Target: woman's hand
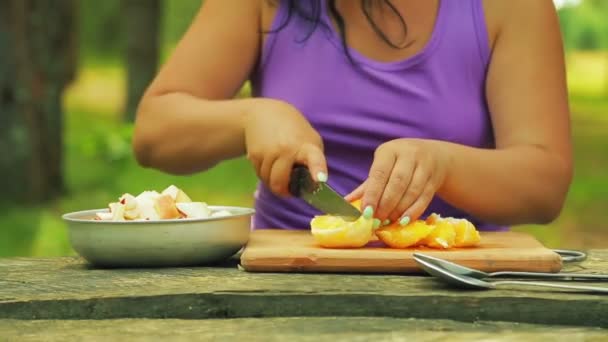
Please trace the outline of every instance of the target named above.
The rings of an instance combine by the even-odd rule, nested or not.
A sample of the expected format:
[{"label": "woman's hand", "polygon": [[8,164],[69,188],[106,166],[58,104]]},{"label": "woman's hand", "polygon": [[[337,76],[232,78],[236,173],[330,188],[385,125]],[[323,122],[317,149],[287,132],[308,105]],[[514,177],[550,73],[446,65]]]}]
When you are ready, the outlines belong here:
[{"label": "woman's hand", "polygon": [[245,115],[243,124],[244,128],[247,157],[251,161],[258,176],[276,195],[289,196],[288,185],[292,169],[295,163],[306,165],[315,181],[327,181],[327,168],[323,148],[322,138],[298,110],[292,106],[284,102],[266,99],[262,99],[255,102],[249,113]]},{"label": "woman's hand", "polygon": [[367,180],[347,196],[348,201],[361,198],[365,216],[375,218],[386,224],[387,220],[394,221],[399,221],[402,226],[419,217],[428,206],[434,195],[442,186],[451,163],[449,154],[445,151],[446,147],[439,141],[412,139],[396,139],[380,145],[376,150],[373,162]]}]

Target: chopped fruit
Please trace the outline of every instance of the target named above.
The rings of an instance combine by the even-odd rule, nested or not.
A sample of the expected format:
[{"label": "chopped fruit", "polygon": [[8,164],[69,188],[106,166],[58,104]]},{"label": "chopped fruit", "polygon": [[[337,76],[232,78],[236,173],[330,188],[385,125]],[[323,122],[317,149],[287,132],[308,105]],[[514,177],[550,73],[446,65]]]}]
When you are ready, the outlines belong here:
[{"label": "chopped fruit", "polygon": [[168,187],[160,194],[166,195],[165,194],[171,195],[170,196],[174,199],[175,202],[180,203],[188,203],[193,201],[180,189],[173,185],[172,185]]},{"label": "chopped fruit", "polygon": [[[434,212],[424,220],[417,220],[403,227],[397,222],[393,223],[387,222],[385,226],[374,230],[373,219],[366,220],[362,217],[354,222],[347,222],[339,217],[326,215],[315,217],[311,222],[311,232],[319,244],[323,247],[343,248],[350,247],[361,247],[377,238],[391,248],[405,248],[421,246],[444,249],[455,247],[468,247],[477,245],[480,241],[480,235],[472,223],[465,219],[458,219],[450,217],[444,218]],[[360,211],[363,202],[359,199],[350,203]]]},{"label": "chopped fruit", "polygon": [[361,209],[362,201],[363,200],[359,199],[351,202],[349,203],[352,205],[360,211],[363,209]]},{"label": "chopped fruit", "polygon": [[161,192],[161,195],[169,195],[175,200],[180,189],[173,185],[171,185]]},{"label": "chopped fruit", "polygon": [[436,248],[448,248],[453,247],[455,242],[456,234],[454,227],[448,222],[444,220],[438,220],[434,225],[435,229],[431,231],[429,235],[425,237],[421,244],[429,247]]},{"label": "chopped fruit", "polygon": [[125,206],[124,213],[124,218],[130,220],[138,218],[140,214],[140,211],[138,207],[138,202],[136,198],[130,194],[126,193],[127,194],[124,194],[120,197],[119,202]]},{"label": "chopped fruit", "polygon": [[177,195],[175,199],[176,202],[179,203],[187,203],[192,202],[192,201],[189,196],[185,195],[187,194],[181,190],[180,190]]},{"label": "chopped fruit", "polygon": [[199,202],[191,202],[187,203],[176,203],[176,206],[179,212],[185,216],[183,217],[194,218],[206,218],[211,216],[211,211],[205,203]]},{"label": "chopped fruit", "polygon": [[122,195],[120,199],[120,203],[124,204],[126,210],[131,210],[136,208],[138,203],[137,204],[137,200],[135,197],[128,193]]},{"label": "chopped fruit", "polygon": [[[327,248],[358,248],[364,246],[374,238],[373,233],[373,219],[366,219],[362,216],[355,221],[345,221],[342,217],[326,215],[315,216],[311,221],[311,232],[318,244]],[[350,203],[355,207],[360,210],[361,204],[361,200],[357,200]]]},{"label": "chopped fruit", "polygon": [[452,223],[456,232],[456,237],[454,247],[470,247],[475,246],[479,244],[481,239],[480,234],[472,223],[465,219],[452,219]]},{"label": "chopped fruit", "polygon": [[461,219],[450,217],[443,218],[437,214],[432,214],[426,219],[427,223],[436,224],[440,222],[445,222],[452,226],[455,231],[455,238],[453,244],[449,247],[470,247],[478,245],[480,242],[481,238],[479,233],[471,222],[465,219]]},{"label": "chopped fruit", "polygon": [[125,205],[120,203],[110,203],[109,206],[112,216],[111,220],[114,221],[123,221],[125,220],[124,215]]},{"label": "chopped fruit", "polygon": [[395,248],[407,248],[416,245],[435,230],[435,226],[427,224],[423,221],[415,221],[406,226],[401,226],[397,223],[377,229],[375,233],[381,241],[390,247]]},{"label": "chopped fruit", "polygon": [[129,210],[125,210],[124,215],[125,219],[127,219],[131,220],[139,218],[140,214],[140,212],[138,208],[136,207],[134,208]]},{"label": "chopped fruit", "polygon": [[428,224],[436,224],[439,220],[443,220],[439,214],[433,213],[430,215],[429,215],[425,221]]},{"label": "chopped fruit", "polygon": [[144,191],[136,197],[128,193],[123,194],[118,201],[109,204],[110,209],[110,213],[100,212],[95,215],[94,220],[113,221],[147,221],[165,219],[200,218],[229,216],[233,214],[228,211],[221,210],[214,212],[203,202],[193,202],[185,192],[172,184],[160,193],[156,191]]},{"label": "chopped fruit", "polygon": [[181,216],[179,211],[178,211],[173,198],[170,195],[166,194],[160,196],[155,199],[155,208],[158,213],[160,219],[173,219],[178,218]]},{"label": "chopped fruit", "polygon": [[365,246],[369,242],[372,237],[373,231],[373,219],[367,219],[361,217],[355,221],[349,222],[340,217],[334,216],[324,215],[313,218],[311,222],[311,232],[318,244],[327,248],[357,248]]},{"label": "chopped fruit", "polygon": [[140,217],[146,220],[157,220],[160,218],[155,208],[154,204],[156,199],[156,198],[161,195],[154,191],[145,191],[136,197],[138,203],[138,207],[140,211]]}]

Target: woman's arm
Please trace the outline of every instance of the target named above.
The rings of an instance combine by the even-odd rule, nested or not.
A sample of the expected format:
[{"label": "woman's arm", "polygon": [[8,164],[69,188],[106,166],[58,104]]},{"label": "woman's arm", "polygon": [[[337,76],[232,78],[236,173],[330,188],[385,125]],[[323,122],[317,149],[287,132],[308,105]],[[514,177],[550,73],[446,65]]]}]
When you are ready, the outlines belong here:
[{"label": "woman's arm", "polygon": [[495,42],[489,69],[486,92],[496,140],[496,150],[483,150],[445,143],[443,147],[452,158],[445,181],[438,193],[442,198],[481,219],[503,224],[536,223],[548,223],[559,215],[569,188],[573,171],[571,149],[569,114],[562,43],[557,17],[552,0],[515,0],[511,1],[494,1],[490,10],[494,13],[501,13],[501,25]]},{"label": "woman's arm", "polygon": [[139,105],[133,142],[136,157],[141,165],[179,174],[190,173],[207,169],[222,160],[245,154],[245,143],[242,122],[244,114],[267,100],[247,99],[231,100],[249,76],[256,62],[259,50],[260,14],[260,1],[220,0],[206,0],[188,30],[177,46],[174,52],[145,93]]}]

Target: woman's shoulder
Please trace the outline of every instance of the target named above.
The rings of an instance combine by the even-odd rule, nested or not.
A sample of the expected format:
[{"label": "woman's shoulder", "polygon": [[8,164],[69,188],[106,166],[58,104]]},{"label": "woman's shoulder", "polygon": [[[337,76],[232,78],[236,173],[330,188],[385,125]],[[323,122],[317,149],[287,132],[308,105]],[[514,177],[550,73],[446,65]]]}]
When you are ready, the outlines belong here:
[{"label": "woman's shoulder", "polygon": [[531,29],[537,26],[529,26],[528,23],[532,24],[535,22],[542,22],[544,18],[550,17],[555,15],[555,7],[552,0],[511,0],[507,1],[501,0],[482,0],[485,14],[490,45],[493,47],[501,32],[506,28],[513,26],[520,26],[524,29],[527,25]]}]

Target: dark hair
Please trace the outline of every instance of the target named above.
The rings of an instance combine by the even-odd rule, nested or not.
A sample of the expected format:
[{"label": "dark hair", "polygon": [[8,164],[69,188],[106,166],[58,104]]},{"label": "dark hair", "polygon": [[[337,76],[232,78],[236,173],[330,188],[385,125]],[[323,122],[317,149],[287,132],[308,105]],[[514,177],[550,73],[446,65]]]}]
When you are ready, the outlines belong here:
[{"label": "dark hair", "polygon": [[[308,23],[310,27],[304,38],[297,41],[302,42],[309,38],[318,27],[325,24],[321,20],[321,6],[323,6],[323,0],[270,0],[270,3],[277,5],[280,1],[285,1],[287,8],[287,14],[284,20],[280,23],[276,29],[264,33],[275,33],[281,30],[287,26],[294,16]],[[372,7],[377,5],[388,7],[392,13],[397,16],[402,26],[405,38],[408,32],[408,28],[407,24],[391,0],[360,0],[361,9],[372,27],[382,40],[392,47],[398,49],[402,47],[392,42],[378,26],[373,19],[371,13]],[[336,21],[341,39],[343,49],[351,63],[354,63],[347,47],[346,34],[346,30],[347,24],[343,17],[336,6],[336,0],[327,0],[329,12],[332,18]]]}]

